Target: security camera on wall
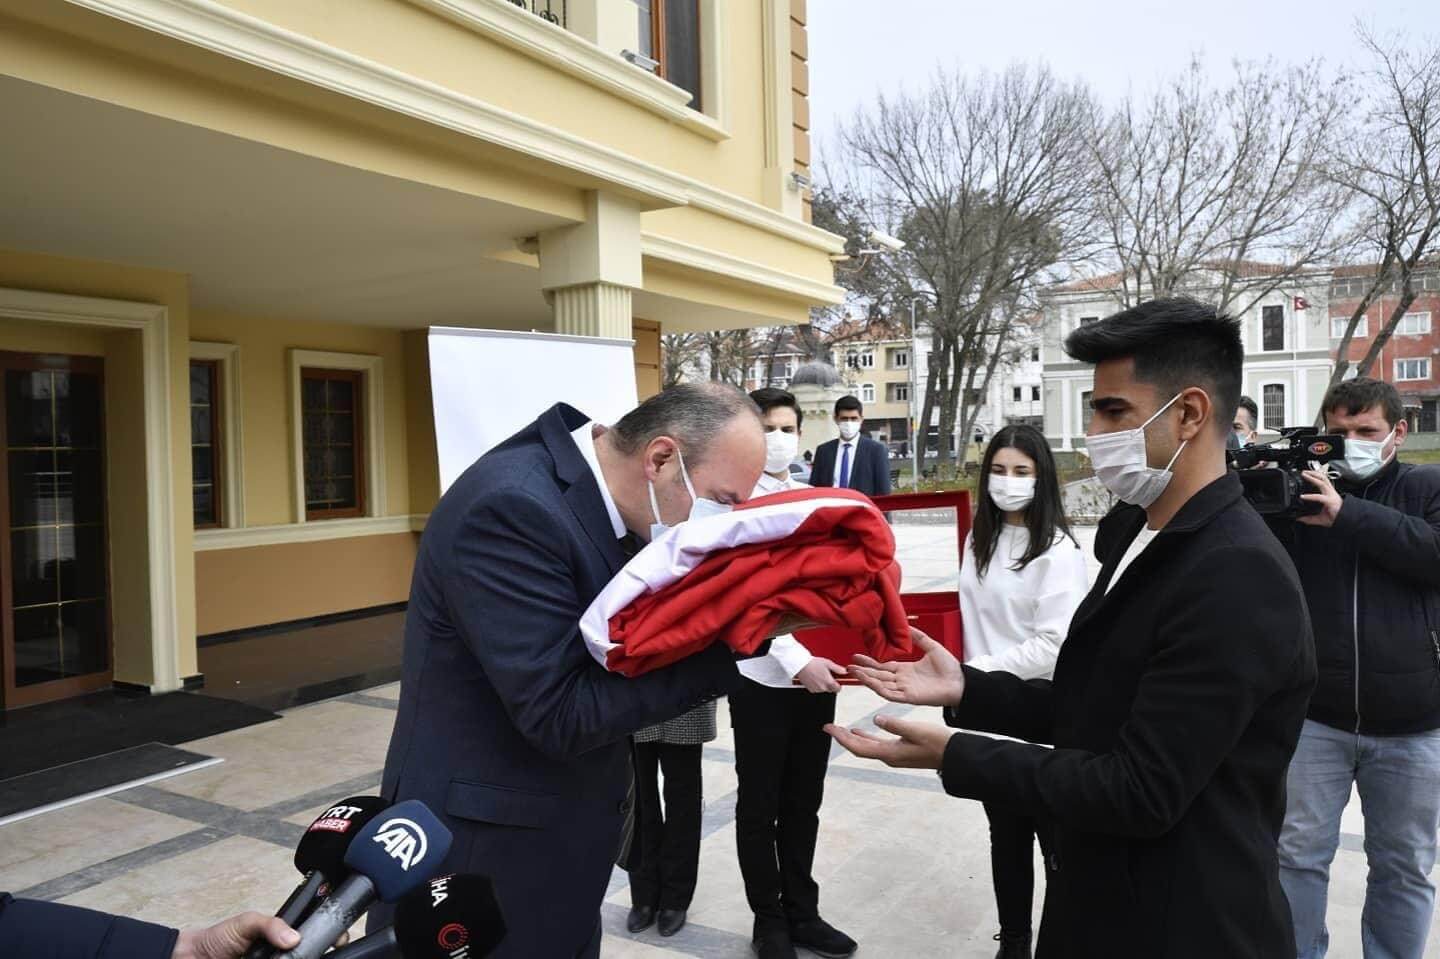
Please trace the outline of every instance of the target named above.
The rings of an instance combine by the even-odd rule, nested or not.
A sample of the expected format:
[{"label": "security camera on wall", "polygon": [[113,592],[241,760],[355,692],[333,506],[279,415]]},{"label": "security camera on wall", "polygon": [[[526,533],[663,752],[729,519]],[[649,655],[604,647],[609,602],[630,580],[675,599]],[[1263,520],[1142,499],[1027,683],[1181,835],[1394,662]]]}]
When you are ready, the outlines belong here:
[{"label": "security camera on wall", "polygon": [[867,236],[867,242],[871,244],[893,252],[902,251],[907,245],[904,241],[877,230],[872,230]]}]

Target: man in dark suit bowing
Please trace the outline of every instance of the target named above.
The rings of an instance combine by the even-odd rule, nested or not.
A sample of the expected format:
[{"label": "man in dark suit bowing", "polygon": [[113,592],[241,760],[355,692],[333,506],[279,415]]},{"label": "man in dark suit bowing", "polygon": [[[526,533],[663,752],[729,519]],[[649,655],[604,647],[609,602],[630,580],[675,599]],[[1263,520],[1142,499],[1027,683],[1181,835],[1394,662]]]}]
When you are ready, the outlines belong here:
[{"label": "man in dark suit bowing", "polygon": [[870,496],[890,494],[891,488],[888,454],[885,445],[859,434],[863,416],[863,406],[858,398],[848,395],[836,401],[834,415],[840,434],[840,438],[820,444],[815,453],[810,485],[851,488]]},{"label": "man in dark suit bowing", "polygon": [[[591,657],[578,633],[579,617],[635,550],[663,527],[743,502],[755,487],[767,453],[758,411],[745,395],[727,386],[680,385],[651,398],[607,429],[562,403],[478,460],[447,491],[429,518],[417,558],[407,615],[401,700],[383,776],[384,797],[424,800],[456,833],[444,870],[491,875],[509,932],[496,957],[598,957],[601,939],[600,910],[628,811],[629,733],[680,715],[739,682],[732,652],[719,644],[672,666],[631,679],[607,672]],[[372,929],[388,920],[388,910],[379,907],[370,915]]]}]

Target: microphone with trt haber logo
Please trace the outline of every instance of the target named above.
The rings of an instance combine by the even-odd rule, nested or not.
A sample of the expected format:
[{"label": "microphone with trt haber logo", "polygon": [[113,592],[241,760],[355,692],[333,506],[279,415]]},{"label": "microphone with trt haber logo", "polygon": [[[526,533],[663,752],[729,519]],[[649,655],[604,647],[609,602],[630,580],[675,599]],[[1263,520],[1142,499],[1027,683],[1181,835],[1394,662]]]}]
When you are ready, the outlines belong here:
[{"label": "microphone with trt haber logo", "polygon": [[415,799],[393,805],[369,821],[353,838],[342,861],[351,872],[297,929],[302,938],[300,945],[283,955],[280,959],[317,959],[338,940],[376,900],[393,904],[432,879],[450,850],[452,834],[423,803]]},{"label": "microphone with trt haber logo", "polygon": [[[377,796],[359,796],[347,798],[330,806],[307,829],[297,847],[294,861],[296,868],[305,878],[285,902],[276,915],[292,927],[297,926],[323,894],[338,883],[348,872],[344,864],[344,858],[351,841],[370,820],[388,807],[390,803]],[[276,953],[275,948],[262,941],[252,946],[246,953],[244,959],[271,959]]]},{"label": "microphone with trt haber logo", "polygon": [[473,874],[461,874],[436,878],[400,901],[397,907],[394,924],[329,954],[325,959],[481,959],[491,953],[505,936],[506,928],[491,882],[487,877]]}]

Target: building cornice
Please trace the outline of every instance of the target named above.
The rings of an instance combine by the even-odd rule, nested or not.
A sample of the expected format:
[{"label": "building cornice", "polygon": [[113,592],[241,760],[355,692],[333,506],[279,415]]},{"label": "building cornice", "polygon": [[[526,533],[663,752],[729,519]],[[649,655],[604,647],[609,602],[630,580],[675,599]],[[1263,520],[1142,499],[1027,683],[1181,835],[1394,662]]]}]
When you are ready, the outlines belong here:
[{"label": "building cornice", "polygon": [[324,43],[209,0],[67,0],[74,5],[283,76],[480,140],[574,173],[592,187],[598,179],[605,187],[637,197],[654,209],[688,205],[830,254],[843,251],[844,239],[768,207],[614,149]]},{"label": "building cornice", "polygon": [[841,287],[705,248],[645,232],[642,236],[642,254],[648,257],[788,294],[811,304],[839,304],[845,300],[845,291]]}]

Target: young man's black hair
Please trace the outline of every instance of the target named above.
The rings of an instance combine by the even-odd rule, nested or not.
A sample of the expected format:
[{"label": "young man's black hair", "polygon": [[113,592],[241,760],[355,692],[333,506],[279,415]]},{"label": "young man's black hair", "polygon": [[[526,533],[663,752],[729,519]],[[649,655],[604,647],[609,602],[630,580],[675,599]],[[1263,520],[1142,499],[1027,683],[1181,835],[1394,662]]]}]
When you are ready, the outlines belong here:
[{"label": "young man's black hair", "polygon": [[1338,411],[1350,416],[1355,416],[1374,407],[1379,407],[1388,425],[1392,427],[1404,417],[1403,402],[1398,391],[1392,384],[1369,378],[1357,378],[1336,384],[1329,389],[1322,400],[1322,415]]},{"label": "young man's black hair", "polygon": [[834,407],[834,415],[837,416],[842,412],[847,411],[854,411],[858,413],[863,417],[863,406],[860,400],[856,397],[852,395],[846,395],[837,400]]},{"label": "young man's black hair", "polygon": [[[1112,359],[1133,358],[1135,379],[1154,386],[1168,398],[1188,387],[1197,386],[1207,390],[1214,410],[1232,411],[1238,408],[1244,355],[1238,320],[1192,298],[1176,297],[1148,301],[1072,331],[1065,341],[1065,351],[1076,360],[1093,365]],[[1223,416],[1214,418],[1213,428],[1220,434],[1232,429],[1231,412]]]},{"label": "young man's black hair", "polygon": [[1249,413],[1251,422],[1251,428],[1255,430],[1259,429],[1260,422],[1259,417],[1259,410],[1255,401],[1248,396],[1241,395],[1237,405],[1237,409],[1244,409]]},{"label": "young man's black hair", "polygon": [[752,391],[749,395],[758,407],[762,416],[774,408],[783,407],[791,408],[795,412],[797,430],[803,426],[803,413],[796,398],[788,391],[772,387],[766,387]]}]

